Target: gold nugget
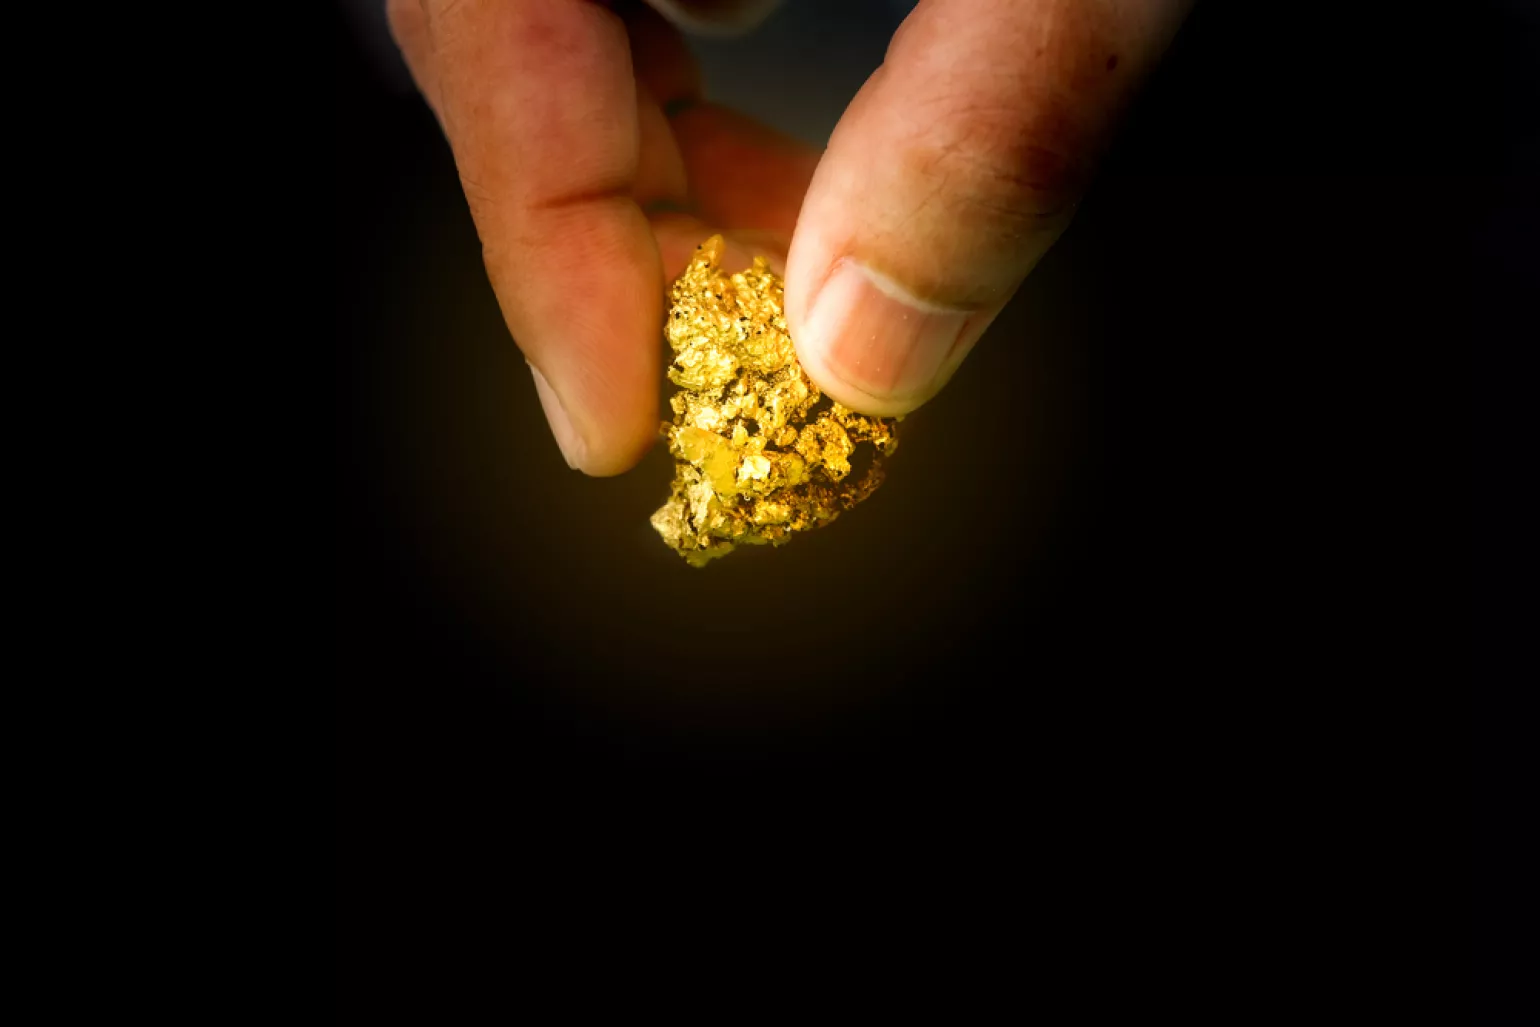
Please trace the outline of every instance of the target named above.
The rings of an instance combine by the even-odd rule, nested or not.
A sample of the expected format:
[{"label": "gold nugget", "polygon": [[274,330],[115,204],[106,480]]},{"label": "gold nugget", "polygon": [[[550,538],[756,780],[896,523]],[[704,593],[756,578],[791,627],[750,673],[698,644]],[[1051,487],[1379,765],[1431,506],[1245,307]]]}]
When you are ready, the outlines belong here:
[{"label": "gold nugget", "polygon": [[[783,282],[757,257],[752,269],[729,275],[719,267],[724,239],[716,235],[700,246],[690,265],[672,287],[672,306],[664,332],[675,357],[666,374],[682,390],[671,398],[674,421],[661,426],[677,465],[670,499],[650,519],[664,541],[694,566],[701,566],[742,544],[784,544],[796,533],[821,527],[871,494],[882,481],[884,459],[896,449],[895,418],[868,418],[824,398],[799,365],[782,310]],[[852,463],[868,459],[866,471],[852,474]]]}]

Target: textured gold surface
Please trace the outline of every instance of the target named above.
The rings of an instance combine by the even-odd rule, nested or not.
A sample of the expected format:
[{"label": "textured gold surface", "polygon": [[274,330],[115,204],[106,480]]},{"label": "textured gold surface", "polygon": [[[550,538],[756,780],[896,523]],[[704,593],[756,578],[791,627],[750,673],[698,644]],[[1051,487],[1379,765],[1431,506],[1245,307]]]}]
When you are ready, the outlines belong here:
[{"label": "textured gold surface", "polygon": [[[719,267],[724,241],[719,235],[705,242],[672,288],[672,306],[664,332],[675,355],[667,377],[682,389],[670,399],[674,420],[661,426],[677,463],[671,497],[650,520],[665,542],[696,567],[746,544],[783,544],[796,533],[823,526],[866,497],[881,483],[883,459],[896,449],[895,418],[867,418],[824,398],[799,365],[782,312],[783,282],[757,257],[752,269],[729,275]],[[866,472],[853,474],[851,460],[871,456]]]}]

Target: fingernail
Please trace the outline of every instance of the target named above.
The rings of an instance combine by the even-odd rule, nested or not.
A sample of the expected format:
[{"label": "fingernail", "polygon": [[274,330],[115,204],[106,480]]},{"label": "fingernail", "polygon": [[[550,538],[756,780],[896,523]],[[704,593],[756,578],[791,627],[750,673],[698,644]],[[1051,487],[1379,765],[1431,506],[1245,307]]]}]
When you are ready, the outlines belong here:
[{"label": "fingernail", "polygon": [[[944,307],[918,299],[893,280],[846,257],[837,264],[816,296],[797,340],[799,355],[817,380],[837,379],[865,398],[880,405],[928,398],[958,345],[972,311]],[[862,403],[834,397],[859,409]]]},{"label": "fingernail", "polygon": [[582,438],[573,425],[557,394],[537,367],[531,364],[530,368],[541,403],[556,441],[569,467],[578,470],[585,454],[585,446]]}]

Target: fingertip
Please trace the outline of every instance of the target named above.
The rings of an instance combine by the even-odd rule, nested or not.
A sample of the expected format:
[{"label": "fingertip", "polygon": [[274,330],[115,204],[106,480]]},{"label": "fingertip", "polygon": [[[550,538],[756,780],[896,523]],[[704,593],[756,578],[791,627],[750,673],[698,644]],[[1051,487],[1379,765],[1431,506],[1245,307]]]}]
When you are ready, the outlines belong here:
[{"label": "fingertip", "polygon": [[570,466],[592,476],[618,475],[636,464],[655,441],[658,422],[658,379],[661,372],[662,291],[659,257],[645,219],[636,205],[623,197],[585,201],[568,209],[543,211],[527,223],[540,241],[489,253],[488,271],[513,338],[535,371],[535,383],[554,436]]},{"label": "fingertip", "polygon": [[798,358],[806,374],[821,391],[835,401],[854,411],[868,416],[885,417],[906,415],[919,407],[924,400],[896,400],[890,397],[874,395],[846,381],[844,377],[832,369],[822,346],[812,346],[796,343]]},{"label": "fingertip", "polygon": [[[974,10],[955,0],[926,0],[905,22],[883,62],[842,116],[800,206],[786,277],[786,312],[799,357],[816,383],[841,402],[865,413],[894,414],[916,409],[943,387],[1003,305],[1066,227],[1115,115],[1168,36],[1165,21],[1135,13],[1146,5],[1063,5],[1046,0]],[[1152,1],[1151,8],[1179,8],[1180,0]],[[1119,54],[1129,74],[1110,75]]]},{"label": "fingertip", "polygon": [[554,439],[568,467],[593,477],[608,477],[623,473],[635,466],[656,441],[656,418],[649,419],[647,432],[604,432],[600,434],[597,447],[592,447],[567,410],[566,405],[540,369],[529,364],[537,393]]},{"label": "fingertip", "polygon": [[992,317],[992,312],[946,306],[920,299],[895,280],[852,258],[839,258],[808,302],[798,304],[796,316],[788,318],[799,359],[816,384],[839,403],[870,416],[896,416],[912,412],[933,397],[950,379]]},{"label": "fingertip", "polygon": [[608,477],[625,473],[637,464],[656,441],[659,420],[655,405],[647,407],[631,402],[636,389],[628,387],[624,396],[597,394],[580,376],[574,377],[570,368],[554,373],[556,385],[534,363],[530,363],[534,385],[554,441],[569,467],[592,477]]}]

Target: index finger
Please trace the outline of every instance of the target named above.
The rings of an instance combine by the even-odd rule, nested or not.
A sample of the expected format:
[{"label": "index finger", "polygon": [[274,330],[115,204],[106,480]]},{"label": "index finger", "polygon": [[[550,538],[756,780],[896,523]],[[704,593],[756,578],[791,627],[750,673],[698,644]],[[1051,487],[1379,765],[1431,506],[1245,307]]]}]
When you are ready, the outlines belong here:
[{"label": "index finger", "polygon": [[594,475],[617,474],[633,466],[656,438],[657,325],[662,322],[661,265],[647,219],[630,195],[637,177],[640,151],[636,93],[625,26],[610,10],[584,0],[425,0],[440,113],[482,244],[488,274],[513,337],[531,365],[546,412],[569,465]]}]

